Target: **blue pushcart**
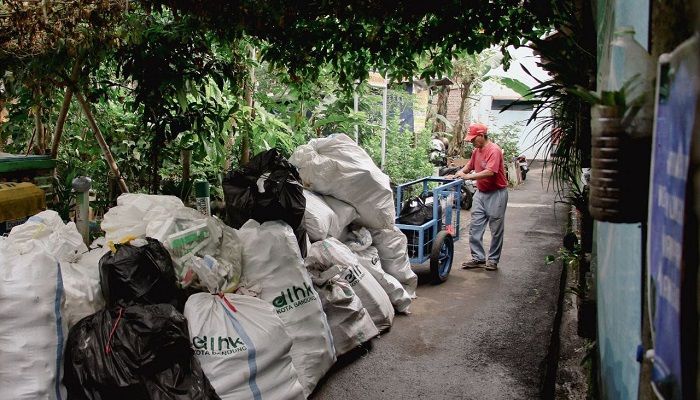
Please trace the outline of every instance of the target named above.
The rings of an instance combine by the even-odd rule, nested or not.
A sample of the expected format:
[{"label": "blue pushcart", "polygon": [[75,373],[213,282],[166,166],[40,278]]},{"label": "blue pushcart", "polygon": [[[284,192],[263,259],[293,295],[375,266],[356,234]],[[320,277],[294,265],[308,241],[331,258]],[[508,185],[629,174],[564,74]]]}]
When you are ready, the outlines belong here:
[{"label": "blue pushcart", "polygon": [[[462,179],[445,179],[437,177],[428,177],[402,184],[396,187],[396,208],[397,220],[396,225],[408,238],[408,251],[411,264],[418,265],[430,260],[430,270],[432,283],[437,284],[446,281],[451,270],[454,253],[454,242],[458,241],[460,236],[461,187]],[[432,218],[420,225],[403,224],[398,222],[402,207],[405,191],[414,191],[422,185],[422,191],[419,197],[426,200],[424,205],[432,207]]]}]

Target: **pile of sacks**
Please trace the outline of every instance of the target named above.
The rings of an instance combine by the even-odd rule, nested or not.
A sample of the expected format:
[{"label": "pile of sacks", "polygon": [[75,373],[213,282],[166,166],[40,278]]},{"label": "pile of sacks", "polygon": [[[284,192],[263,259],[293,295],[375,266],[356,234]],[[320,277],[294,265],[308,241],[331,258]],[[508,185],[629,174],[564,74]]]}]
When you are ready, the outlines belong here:
[{"label": "pile of sacks", "polygon": [[312,139],[309,143],[298,147],[289,159],[290,163],[297,167],[303,184],[308,190],[304,192],[307,202],[304,220],[311,241],[319,241],[332,237],[348,244],[354,252],[361,253],[363,259],[377,252],[379,268],[397,280],[410,297],[414,297],[417,284],[417,276],[412,272],[407,251],[407,241],[405,235],[395,227],[395,209],[389,177],[376,166],[367,153],[345,134],[336,134],[325,138]]},{"label": "pile of sacks", "polygon": [[14,399],[59,398],[106,399],[141,398],[199,399],[302,399],[308,397],[338,357],[390,328],[396,312],[408,312],[417,282],[408,262],[405,236],[393,228],[394,209],[388,179],[348,136],[338,135],[301,145],[289,162],[275,152],[262,153],[248,166],[229,175],[225,181],[228,224],[187,207],[176,197],[123,194],[101,223],[106,235],[87,248],[73,223],[64,224],[54,211],[41,212],[0,240],[0,336],[6,344],[0,348],[0,386],[5,397]]}]

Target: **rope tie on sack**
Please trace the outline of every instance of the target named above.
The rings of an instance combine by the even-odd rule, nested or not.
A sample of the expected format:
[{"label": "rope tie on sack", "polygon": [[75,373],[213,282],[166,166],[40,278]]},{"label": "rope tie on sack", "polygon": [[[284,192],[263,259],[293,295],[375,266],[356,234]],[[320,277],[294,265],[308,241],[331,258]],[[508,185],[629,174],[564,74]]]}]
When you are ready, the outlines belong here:
[{"label": "rope tie on sack", "polygon": [[112,350],[111,346],[111,342],[114,334],[119,323],[122,317],[124,309],[120,306],[118,316],[111,329],[105,349],[106,354],[110,354]]},{"label": "rope tie on sack", "polygon": [[234,312],[237,312],[237,310],[233,304],[225,297],[224,293],[218,293],[217,295],[221,298],[226,305]]}]

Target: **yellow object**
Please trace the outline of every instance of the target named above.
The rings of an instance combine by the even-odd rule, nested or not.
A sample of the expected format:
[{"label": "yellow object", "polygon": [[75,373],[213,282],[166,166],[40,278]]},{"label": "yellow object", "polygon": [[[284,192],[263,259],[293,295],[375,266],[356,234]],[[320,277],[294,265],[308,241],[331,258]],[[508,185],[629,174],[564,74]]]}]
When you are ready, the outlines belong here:
[{"label": "yellow object", "polygon": [[[137,237],[132,235],[127,235],[118,240],[116,244],[123,244],[131,242],[133,240],[137,239]],[[114,242],[110,240],[107,244],[109,248],[113,254],[116,253],[116,247]]]},{"label": "yellow object", "polygon": [[16,220],[28,217],[40,212],[46,209],[46,205],[45,192],[33,184],[28,182],[21,183],[0,183],[0,222]]}]

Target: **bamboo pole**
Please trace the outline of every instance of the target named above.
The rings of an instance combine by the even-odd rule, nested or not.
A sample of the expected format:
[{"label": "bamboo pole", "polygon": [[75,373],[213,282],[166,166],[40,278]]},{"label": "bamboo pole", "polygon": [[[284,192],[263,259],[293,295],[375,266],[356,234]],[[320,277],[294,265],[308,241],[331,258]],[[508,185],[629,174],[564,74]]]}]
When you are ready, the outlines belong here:
[{"label": "bamboo pole", "polygon": [[27,156],[30,154],[35,138],[37,132],[35,127],[32,132],[32,135],[28,144],[25,154]]},{"label": "bamboo pole", "polygon": [[70,81],[66,87],[61,108],[54,131],[51,152],[51,158],[57,158],[58,149],[62,135],[65,122],[73,95],[73,88],[78,78],[81,64],[79,60],[76,61],[71,72]]},{"label": "bamboo pole", "polygon": [[38,149],[37,154],[44,154],[45,149],[44,146],[45,141],[44,138],[45,133],[43,124],[42,119],[41,111],[42,109],[40,105],[36,105],[34,109],[34,116],[35,130],[36,134],[35,136],[36,140],[34,141],[36,149]]},{"label": "bamboo pole", "polygon": [[130,193],[127,186],[112,155],[96,122],[88,104],[80,92],[73,93],[81,106],[86,117],[102,150],[108,165],[118,181],[119,186],[122,193]]},{"label": "bamboo pole", "polygon": [[387,124],[387,114],[388,92],[388,80],[386,74],[384,76],[383,98],[382,103],[382,126],[381,149],[381,170],[384,171],[386,162],[386,146]]},{"label": "bamboo pole", "polygon": [[[249,79],[246,85],[245,92],[245,96],[246,104],[251,108],[250,113],[250,118],[251,124],[247,124],[246,128],[242,132],[242,148],[241,165],[244,165],[248,163],[250,159],[251,145],[251,130],[250,128],[255,117],[254,102],[255,80],[255,68],[254,65],[250,67],[249,74]],[[256,51],[254,47],[250,47],[250,57],[254,60],[256,56]]]}]

